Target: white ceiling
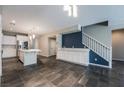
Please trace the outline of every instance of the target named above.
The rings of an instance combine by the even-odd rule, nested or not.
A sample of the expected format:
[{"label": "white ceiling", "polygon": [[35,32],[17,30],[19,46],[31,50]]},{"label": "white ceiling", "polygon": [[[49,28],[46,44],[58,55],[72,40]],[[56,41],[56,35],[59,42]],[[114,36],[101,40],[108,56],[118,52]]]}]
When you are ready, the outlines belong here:
[{"label": "white ceiling", "polygon": [[70,26],[78,24],[84,25],[88,25],[93,23],[103,21],[107,19],[107,6],[78,6],[78,16],[77,18],[71,17],[68,16],[67,12],[63,11],[63,6],[47,5],[42,5],[38,6],[28,5],[26,6],[19,5],[15,6],[3,6],[2,9],[2,20],[3,30],[10,31],[10,23],[13,19],[14,20],[16,21],[16,25],[14,27],[14,32],[20,32],[27,33],[31,33],[32,29],[34,29],[33,32],[33,33],[40,34],[49,32],[54,31]]}]

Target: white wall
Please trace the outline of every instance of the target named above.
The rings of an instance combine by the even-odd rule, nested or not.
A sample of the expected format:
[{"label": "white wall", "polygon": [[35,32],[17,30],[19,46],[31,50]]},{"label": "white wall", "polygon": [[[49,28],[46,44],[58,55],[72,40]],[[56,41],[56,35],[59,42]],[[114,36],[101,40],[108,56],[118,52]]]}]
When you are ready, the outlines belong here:
[{"label": "white wall", "polygon": [[124,11],[124,6],[122,5],[110,5],[112,6],[108,6],[108,8],[109,14],[108,12],[109,18],[108,17],[109,21],[109,24],[111,29],[117,29],[124,28],[124,14],[123,9]]},{"label": "white wall", "polygon": [[112,59],[115,60],[119,60],[124,61],[124,30],[115,30],[117,31],[113,31],[112,36],[112,49],[113,47],[112,55]]},{"label": "white wall", "polygon": [[92,25],[90,26],[84,27],[83,30],[84,32],[97,40],[109,47],[111,46],[111,32],[108,27],[109,26],[96,25]]},{"label": "white wall", "polygon": [[1,18],[1,14],[0,17],[0,76],[2,76],[2,61],[1,54],[2,42],[2,29]]},{"label": "white wall", "polygon": [[49,55],[51,56],[56,55],[56,50],[57,48],[56,45],[57,47],[56,38],[49,38]]},{"label": "white wall", "polygon": [[49,56],[48,43],[48,36],[46,35],[44,35],[40,37],[39,40],[39,47],[41,51],[42,49],[41,55],[43,56],[47,56],[48,57]]},{"label": "white wall", "polygon": [[16,36],[13,36],[3,35],[2,40],[2,48],[3,52],[2,57],[3,58],[16,57]]},{"label": "white wall", "polygon": [[39,49],[39,37],[36,37],[35,40],[34,47],[35,49]]},{"label": "white wall", "polygon": [[77,31],[81,30],[80,25],[73,25],[73,26],[62,29],[61,29],[58,31],[54,31],[54,32],[42,35],[38,38],[39,47],[40,51],[41,49],[42,51],[40,55],[48,57],[50,56],[49,51],[49,37],[57,36],[56,37],[57,48],[60,48],[61,46],[61,34],[64,33]]}]

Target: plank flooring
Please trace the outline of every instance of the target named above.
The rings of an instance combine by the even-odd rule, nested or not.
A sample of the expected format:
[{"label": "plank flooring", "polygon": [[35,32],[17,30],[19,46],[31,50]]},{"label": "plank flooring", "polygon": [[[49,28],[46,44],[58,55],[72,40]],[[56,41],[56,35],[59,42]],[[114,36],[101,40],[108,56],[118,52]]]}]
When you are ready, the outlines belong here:
[{"label": "plank flooring", "polygon": [[112,70],[103,68],[92,66],[86,67],[70,63],[58,60],[57,61],[55,57],[48,57],[50,58],[43,57],[39,56],[41,57],[38,57],[38,63],[36,64],[24,67],[22,63],[18,62],[17,62],[16,58],[3,60],[3,75],[1,78],[1,86],[4,87],[124,87],[124,64],[123,62],[119,62],[113,61],[113,68],[111,69]]}]

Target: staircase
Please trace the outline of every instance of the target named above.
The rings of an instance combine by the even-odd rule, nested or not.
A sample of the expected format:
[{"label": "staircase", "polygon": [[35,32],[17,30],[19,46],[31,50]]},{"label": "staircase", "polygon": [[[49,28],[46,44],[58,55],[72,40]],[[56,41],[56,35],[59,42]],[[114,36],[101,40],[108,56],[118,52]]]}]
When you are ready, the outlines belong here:
[{"label": "staircase", "polygon": [[111,50],[112,48],[105,45],[99,41],[92,37],[88,35],[82,31],[82,42],[85,46],[91,50],[104,59],[109,62],[109,66],[111,69]]}]

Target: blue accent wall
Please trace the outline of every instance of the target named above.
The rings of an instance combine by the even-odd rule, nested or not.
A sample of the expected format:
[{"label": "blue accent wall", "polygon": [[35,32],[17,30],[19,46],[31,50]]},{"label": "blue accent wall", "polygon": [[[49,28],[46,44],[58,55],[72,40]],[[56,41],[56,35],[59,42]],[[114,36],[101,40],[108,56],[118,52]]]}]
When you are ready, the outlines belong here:
[{"label": "blue accent wall", "polygon": [[[74,32],[76,33],[64,34],[62,36],[62,47],[71,48],[72,48],[73,45],[74,47],[75,48],[84,48],[84,45],[82,43],[82,32]],[[91,50],[90,49],[89,56],[89,62],[92,63],[106,66],[109,66],[109,62],[108,62],[104,59]],[[95,61],[95,58],[97,58],[97,61]]]},{"label": "blue accent wall", "polygon": [[84,46],[82,43],[82,32],[80,32],[82,31],[68,34],[63,34],[62,37],[62,47],[71,48],[72,48],[73,45],[75,49],[76,48],[83,48]]},{"label": "blue accent wall", "polygon": [[[104,59],[91,50],[90,49],[89,58],[90,63],[92,63],[102,65],[109,66],[109,62]],[[97,61],[95,61],[95,58],[97,58]]]}]

